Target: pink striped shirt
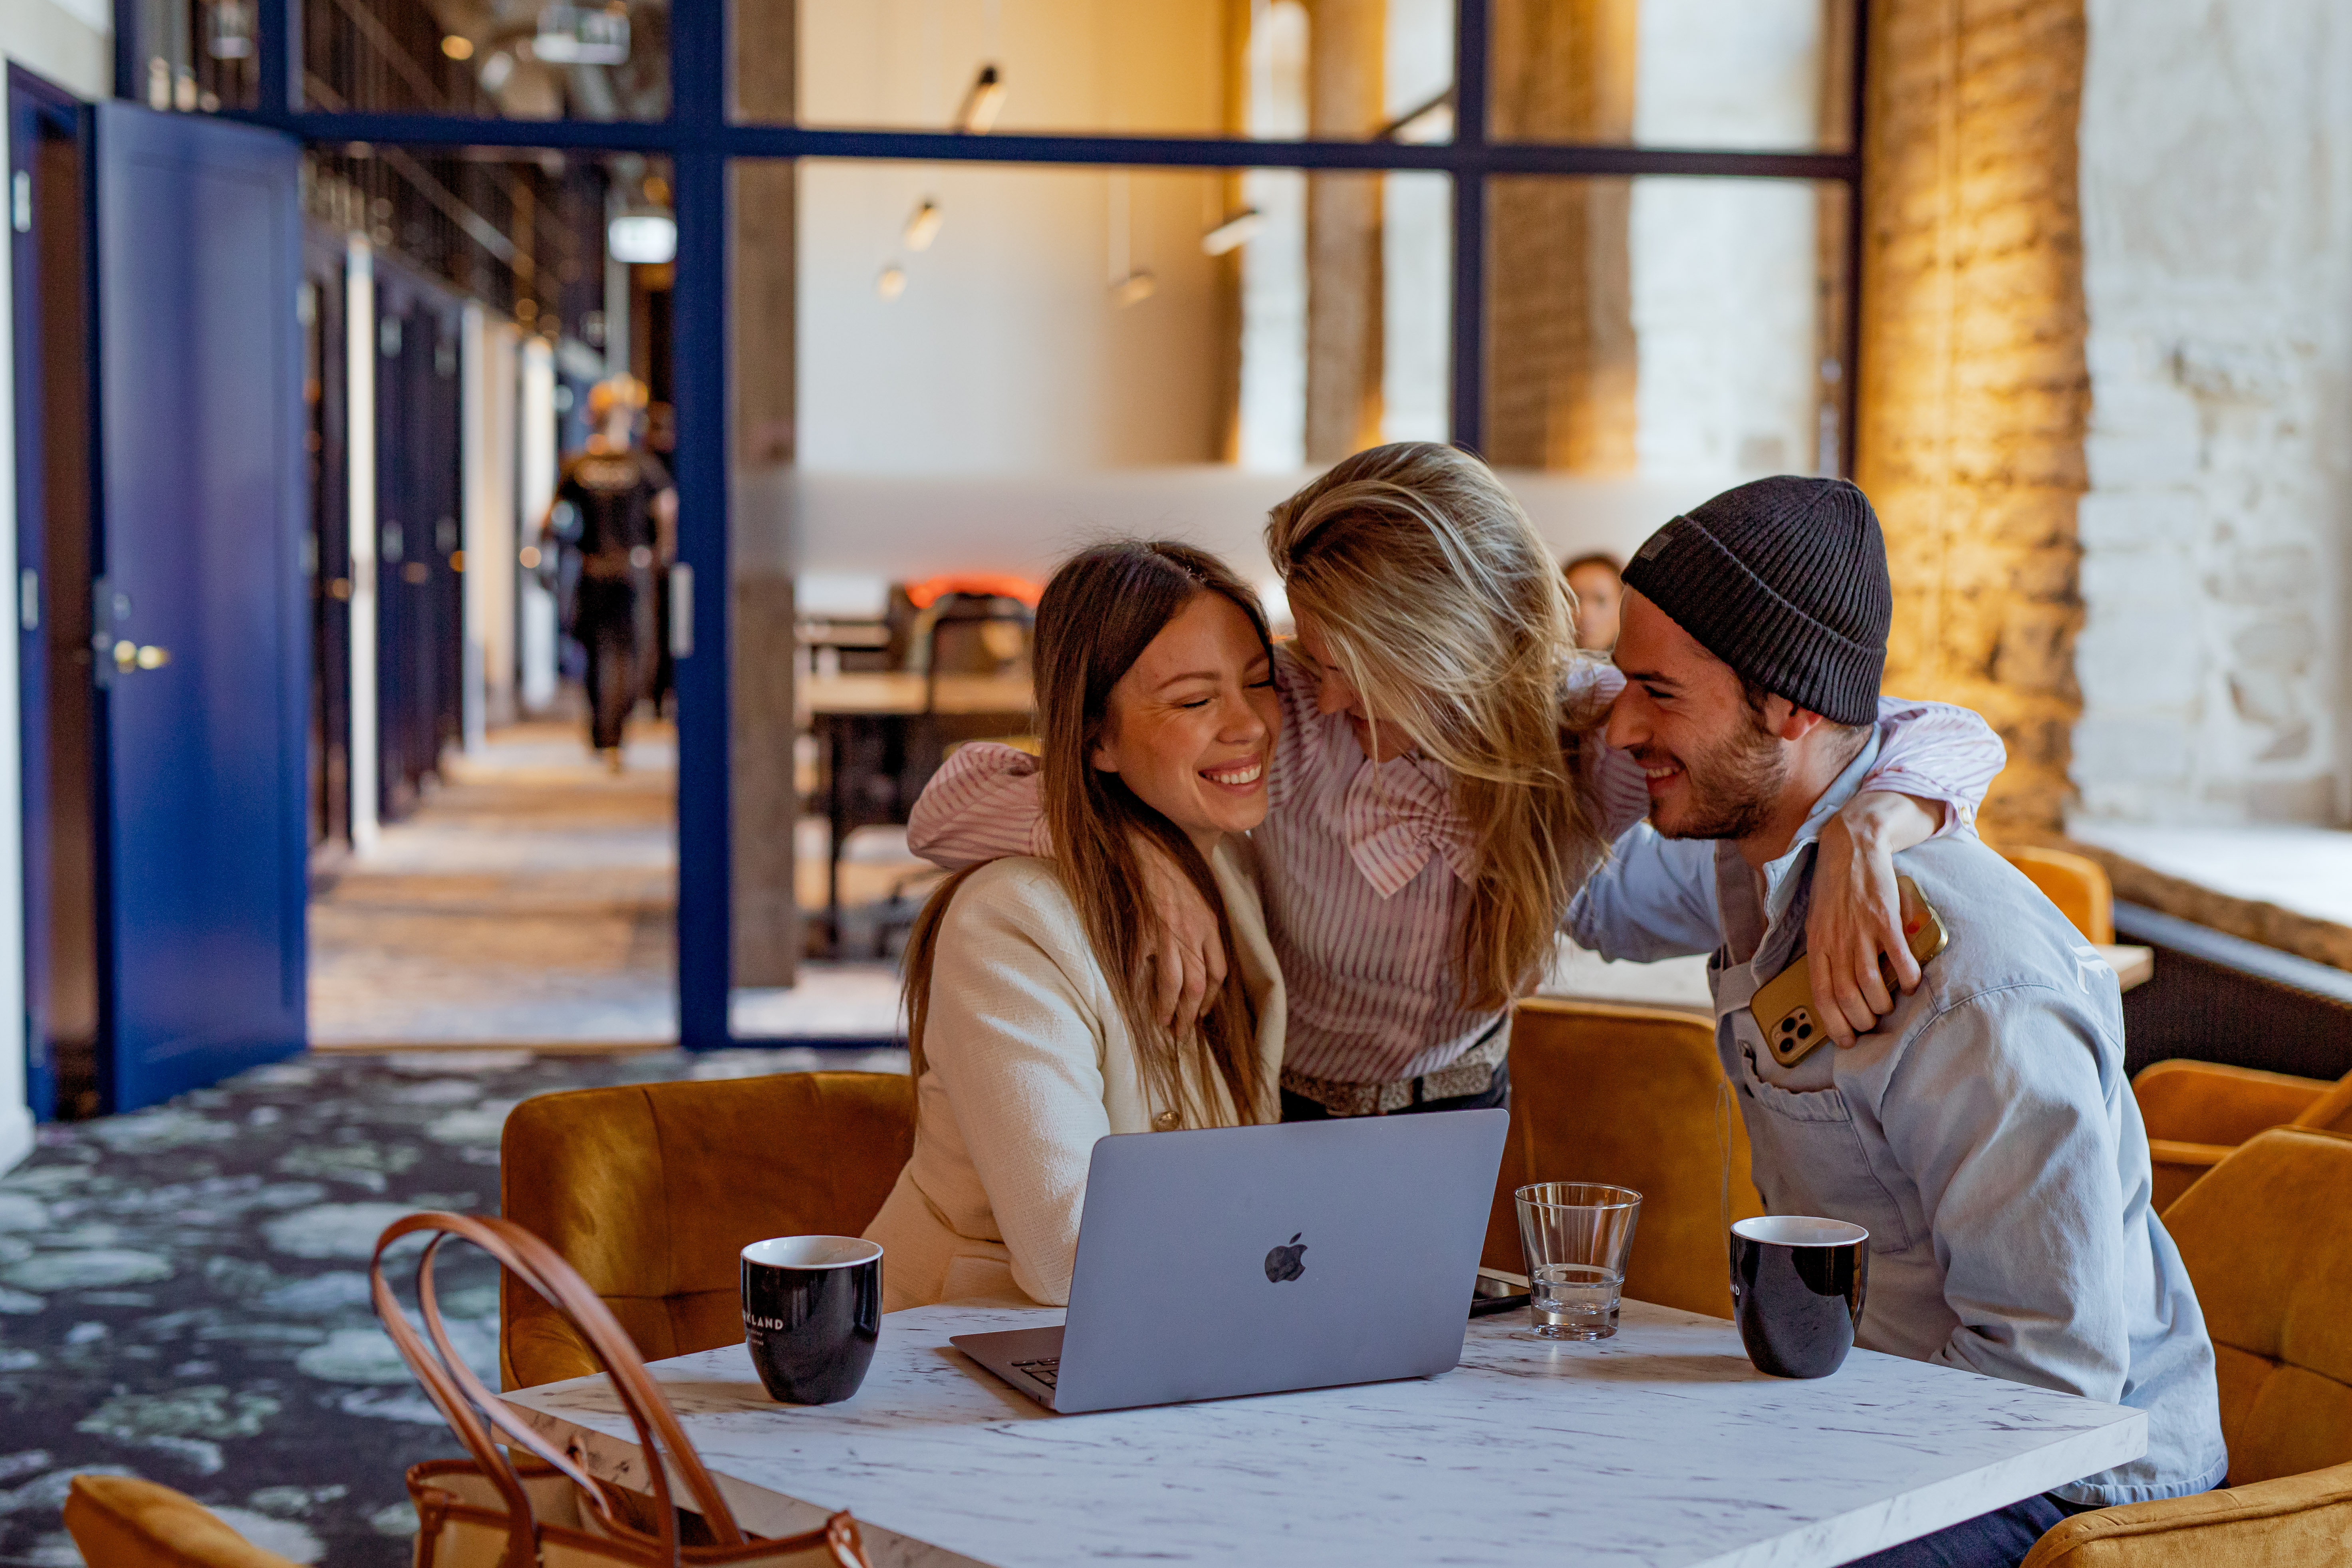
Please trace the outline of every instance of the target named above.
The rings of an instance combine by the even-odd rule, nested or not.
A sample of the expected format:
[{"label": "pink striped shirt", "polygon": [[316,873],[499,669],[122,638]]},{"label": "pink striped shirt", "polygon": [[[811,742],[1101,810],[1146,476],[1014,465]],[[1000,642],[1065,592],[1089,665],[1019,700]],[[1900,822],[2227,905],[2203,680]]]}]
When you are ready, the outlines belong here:
[{"label": "pink striped shirt", "polygon": [[[1371,764],[1344,714],[1318,715],[1313,680],[1284,649],[1275,663],[1285,718],[1269,776],[1269,813],[1254,834],[1269,929],[1289,995],[1285,1068],[1318,1079],[1354,1084],[1398,1082],[1447,1067],[1496,1022],[1498,1011],[1462,1006],[1455,953],[1469,908],[1470,830],[1451,807],[1448,773],[1437,764],[1407,755]],[[949,868],[1008,854],[1050,855],[1032,756],[1005,745],[963,746],[933,778],[910,814],[908,840],[916,854]],[[1879,761],[1860,786],[1947,802],[1946,832],[1972,826],[1975,806],[2007,759],[2000,740],[1973,710],[1941,704],[1881,699]],[[1594,737],[1583,773],[1597,819],[1612,840],[1646,815],[1649,798],[1640,765]],[[1589,699],[1604,705],[1623,684],[1608,664],[1578,662],[1570,673]]]}]

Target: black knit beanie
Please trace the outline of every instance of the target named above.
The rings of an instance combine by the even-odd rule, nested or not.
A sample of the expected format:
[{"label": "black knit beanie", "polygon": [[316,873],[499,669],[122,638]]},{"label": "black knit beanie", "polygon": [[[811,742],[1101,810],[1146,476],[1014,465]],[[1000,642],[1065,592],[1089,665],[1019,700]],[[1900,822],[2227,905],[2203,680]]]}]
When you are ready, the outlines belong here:
[{"label": "black knit beanie", "polygon": [[1741,676],[1838,724],[1862,724],[1874,721],[1892,609],[1886,553],[1878,521],[1864,494],[1850,481],[1780,475],[1741,485],[1669,521],[1644,543],[1622,575],[1626,586],[1638,591]]}]

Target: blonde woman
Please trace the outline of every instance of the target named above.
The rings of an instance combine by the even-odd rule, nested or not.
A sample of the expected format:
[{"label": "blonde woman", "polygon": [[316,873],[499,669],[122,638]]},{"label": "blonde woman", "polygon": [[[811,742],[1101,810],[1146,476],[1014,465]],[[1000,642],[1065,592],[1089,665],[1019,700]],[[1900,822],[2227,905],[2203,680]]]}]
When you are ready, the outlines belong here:
[{"label": "blonde woman", "polygon": [[[915,926],[908,956],[909,1040],[919,1110],[914,1152],[867,1236],[886,1247],[885,1310],[953,1299],[1066,1303],[1091,1146],[1102,1135],[1276,1121],[1285,998],[1244,835],[1265,815],[1267,771],[1281,718],[1265,618],[1253,594],[1213,557],[1181,545],[1122,542],[1086,551],[1057,572],[1039,603],[1035,638],[1045,818],[1052,824],[1053,854],[1000,859],[959,874],[935,893]],[[1239,975],[1181,1033],[1160,1024],[1140,981],[1143,956],[1157,942],[1141,845],[1183,885],[1218,953]]]},{"label": "blonde woman", "polygon": [[[1507,1007],[1539,983],[1570,900],[1607,846],[1646,814],[1651,786],[1641,764],[1604,745],[1599,727],[1622,679],[1601,657],[1576,649],[1559,568],[1514,499],[1481,461],[1451,447],[1414,442],[1357,453],[1272,510],[1267,551],[1284,581],[1299,635],[1276,659],[1284,712],[1265,823],[1253,836],[1290,1005],[1282,1100],[1287,1119],[1506,1104]],[[1822,838],[1809,929],[1815,990],[1842,1044],[1893,1005],[1876,970],[1885,952],[1906,990],[1918,979],[1896,918],[1891,854],[1937,832],[1963,826],[2005,755],[1975,714],[1936,704],[1881,701],[1881,756],[1860,794]],[[910,844],[935,862],[956,865],[1051,842],[1029,759],[1008,748],[966,747],[933,782],[911,816]],[[1154,878],[1166,941],[1153,952],[1157,1006],[1179,1021],[1223,985],[1223,973],[1181,886]]]}]

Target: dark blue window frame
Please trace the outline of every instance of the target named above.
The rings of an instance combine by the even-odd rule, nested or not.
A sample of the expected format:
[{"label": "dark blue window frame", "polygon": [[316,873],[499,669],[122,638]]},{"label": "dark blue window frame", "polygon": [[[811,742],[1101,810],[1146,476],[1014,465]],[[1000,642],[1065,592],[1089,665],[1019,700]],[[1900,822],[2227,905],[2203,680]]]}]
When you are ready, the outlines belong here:
[{"label": "dark blue window frame", "polygon": [[[1487,133],[1489,0],[1456,0],[1455,140],[1444,143],[936,132],[821,128],[730,121],[730,0],[671,0],[671,116],[665,121],[531,121],[309,110],[300,106],[297,0],[261,0],[258,20],[259,105],[235,117],[285,131],[313,145],[500,146],[666,154],[672,161],[678,246],[672,300],[680,558],[697,582],[692,645],[702,654],[678,662],[677,979],[681,1043],[692,1049],[731,1044],[731,836],[730,788],[727,164],[736,158],[957,161],[1064,165],[1439,171],[1451,176],[1453,192],[1452,429],[1456,443],[1478,450],[1484,437],[1486,183],[1496,175],[1701,176],[1793,179],[1843,184],[1849,193],[1842,354],[1847,392],[1842,447],[1851,467],[1858,340],[1866,4],[1859,4],[1852,37],[1850,147],[1843,153],[1759,153],[1490,141]],[[137,0],[118,0],[118,92],[131,94]]]}]

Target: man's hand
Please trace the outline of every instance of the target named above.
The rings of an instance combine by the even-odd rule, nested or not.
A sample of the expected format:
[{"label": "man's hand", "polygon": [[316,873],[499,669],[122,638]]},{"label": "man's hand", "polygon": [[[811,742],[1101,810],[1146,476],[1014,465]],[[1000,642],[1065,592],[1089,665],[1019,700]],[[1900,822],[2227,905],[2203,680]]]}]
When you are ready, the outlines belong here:
[{"label": "man's hand", "polygon": [[1145,961],[1153,970],[1150,981],[1156,1018],[1180,1037],[1190,1033],[1202,1010],[1212,1002],[1226,979],[1226,962],[1217,916],[1190,879],[1160,845],[1139,837],[1136,843],[1157,935]]},{"label": "man's hand", "polygon": [[1895,1005],[1878,963],[1883,952],[1903,993],[1916,990],[1921,973],[1903,933],[1893,856],[1928,838],[1941,824],[1942,803],[1881,792],[1859,795],[1825,825],[1820,836],[1807,924],[1808,964],[1820,1021],[1839,1047],[1848,1047]]}]

